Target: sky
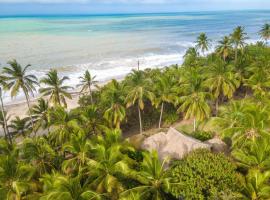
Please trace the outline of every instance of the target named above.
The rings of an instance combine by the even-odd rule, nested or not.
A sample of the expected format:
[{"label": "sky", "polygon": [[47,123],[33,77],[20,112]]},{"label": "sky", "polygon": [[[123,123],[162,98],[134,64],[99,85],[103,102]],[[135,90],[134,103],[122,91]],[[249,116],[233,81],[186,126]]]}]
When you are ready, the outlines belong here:
[{"label": "sky", "polygon": [[45,14],[92,14],[115,13],[146,13],[169,12],[196,11],[204,11],[227,10],[247,10],[270,9],[270,0],[0,0],[0,15],[22,15]]}]

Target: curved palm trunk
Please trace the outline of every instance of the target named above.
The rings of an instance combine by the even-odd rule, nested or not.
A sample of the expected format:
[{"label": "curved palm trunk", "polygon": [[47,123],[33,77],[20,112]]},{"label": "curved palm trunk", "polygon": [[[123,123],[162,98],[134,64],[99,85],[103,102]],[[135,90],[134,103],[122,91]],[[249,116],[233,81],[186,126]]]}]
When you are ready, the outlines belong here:
[{"label": "curved palm trunk", "polygon": [[139,121],[140,129],[140,133],[141,135],[143,131],[142,128],[142,123],[141,114],[141,110],[138,102],[138,107]]},{"label": "curved palm trunk", "polygon": [[235,64],[237,62],[238,54],[238,48],[236,48],[235,53]]},{"label": "curved palm trunk", "polygon": [[218,112],[219,104],[219,98],[217,98],[215,105],[216,114],[215,112],[216,116],[218,116]]},{"label": "curved palm trunk", "polygon": [[6,117],[4,107],[2,96],[2,91],[0,87],[0,96],[1,106],[1,110],[3,117],[4,124],[3,128],[4,130],[5,138],[8,138],[10,144],[12,144],[12,139],[8,129]]},{"label": "curved palm trunk", "polygon": [[162,120],[164,108],[164,104],[162,101],[161,110],[159,122],[159,130],[161,128]]},{"label": "curved palm trunk", "polygon": [[34,132],[36,138],[36,133],[37,133],[35,129],[33,120],[32,113],[30,105],[30,100],[27,92],[24,90],[24,92],[26,99],[29,112],[30,119],[31,121],[31,125]]}]

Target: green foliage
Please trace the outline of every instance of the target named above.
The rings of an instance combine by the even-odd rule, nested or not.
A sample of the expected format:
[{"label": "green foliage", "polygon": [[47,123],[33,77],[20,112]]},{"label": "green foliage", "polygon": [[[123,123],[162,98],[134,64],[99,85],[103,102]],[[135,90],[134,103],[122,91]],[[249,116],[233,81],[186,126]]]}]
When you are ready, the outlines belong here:
[{"label": "green foliage", "polygon": [[192,133],[191,132],[192,137],[193,137],[201,141],[206,141],[213,138],[213,136],[214,136],[212,132],[209,132],[197,130],[198,131],[196,131]]},{"label": "green foliage", "polygon": [[218,198],[221,193],[228,190],[232,193],[237,191],[238,185],[236,173],[236,167],[224,155],[220,154],[214,154],[206,150],[197,150],[186,157],[182,160],[177,163],[170,171],[170,175],[173,181],[178,183],[179,185],[171,187],[170,192],[177,198],[181,197],[185,199],[214,199]]}]

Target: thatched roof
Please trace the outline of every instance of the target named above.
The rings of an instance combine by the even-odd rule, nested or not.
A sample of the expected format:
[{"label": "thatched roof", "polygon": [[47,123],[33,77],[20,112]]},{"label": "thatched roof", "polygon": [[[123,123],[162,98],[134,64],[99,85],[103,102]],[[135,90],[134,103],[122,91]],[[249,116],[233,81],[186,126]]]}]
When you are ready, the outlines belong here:
[{"label": "thatched roof", "polygon": [[179,159],[183,158],[186,154],[196,149],[203,148],[211,149],[211,145],[202,142],[198,140],[183,134],[179,132],[175,129],[171,127],[167,133],[159,133],[155,135],[149,137],[145,139],[142,145],[142,148],[146,150],[151,151],[156,150],[158,153],[161,160],[163,160],[167,157],[171,158],[172,159]]}]

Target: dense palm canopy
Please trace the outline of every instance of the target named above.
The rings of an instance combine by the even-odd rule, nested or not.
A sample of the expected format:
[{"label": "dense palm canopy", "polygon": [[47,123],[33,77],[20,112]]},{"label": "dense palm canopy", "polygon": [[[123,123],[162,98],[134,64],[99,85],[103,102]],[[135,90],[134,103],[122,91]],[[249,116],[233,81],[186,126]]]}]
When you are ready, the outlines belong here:
[{"label": "dense palm canopy", "polygon": [[[31,115],[34,127],[29,117],[15,116],[10,108],[1,100],[0,126],[6,126],[7,133],[14,134],[8,139],[1,131],[0,140],[0,199],[15,200],[53,200],[57,199],[70,200],[174,200],[189,197],[193,199],[237,199],[268,200],[270,195],[270,162],[269,158],[270,108],[269,94],[270,60],[270,48],[263,43],[245,44],[246,36],[242,27],[237,27],[232,34],[221,41],[212,53],[200,56],[195,46],[187,50],[183,65],[175,65],[161,69],[157,68],[134,71],[121,81],[112,80],[101,87],[91,95],[95,81],[87,71],[81,79],[86,92],[80,94],[79,107],[72,109],[65,109],[65,99],[70,97],[68,91],[69,87],[64,84],[67,77],[60,78],[56,70],[51,70],[41,81],[43,95],[50,98],[34,100],[35,104],[29,106]],[[173,159],[164,159],[156,152],[149,152],[140,148],[143,138],[161,130],[155,129],[158,119],[164,130],[171,125],[183,133],[202,141],[212,139],[208,143],[222,139],[228,148],[222,147],[226,154],[213,153],[199,150],[179,160],[174,160],[175,154],[167,154]],[[16,95],[20,89],[29,97],[35,90],[33,86],[37,84],[36,78],[28,73],[28,67],[22,68],[16,61],[12,61],[9,68],[4,68],[4,77],[0,77],[1,89],[9,90]],[[137,119],[140,123],[140,131],[146,130],[144,135],[137,135]],[[205,34],[202,45],[198,50],[206,51],[205,38],[209,42]],[[166,141],[158,141],[154,144],[162,148]],[[184,119],[194,119],[192,130],[192,121]],[[142,127],[142,113],[144,122]],[[212,146],[214,151],[217,146]],[[37,135],[33,137],[35,130]],[[197,121],[201,122],[198,126]]]},{"label": "dense palm canopy", "polygon": [[67,106],[66,99],[67,98],[71,99],[72,98],[71,94],[67,93],[69,92],[67,91],[73,87],[63,85],[65,81],[67,81],[69,78],[65,76],[61,78],[59,76],[57,71],[55,70],[51,70],[51,71],[47,73],[45,78],[41,79],[41,84],[43,84],[48,87],[43,87],[39,90],[42,95],[43,93],[43,96],[49,96],[49,102],[56,106],[60,106],[62,105],[66,107]]}]

